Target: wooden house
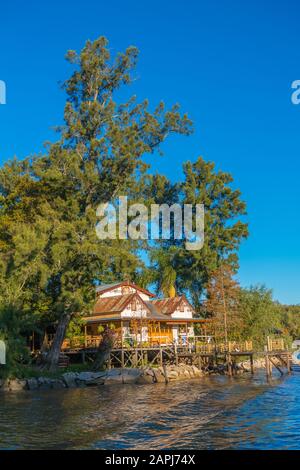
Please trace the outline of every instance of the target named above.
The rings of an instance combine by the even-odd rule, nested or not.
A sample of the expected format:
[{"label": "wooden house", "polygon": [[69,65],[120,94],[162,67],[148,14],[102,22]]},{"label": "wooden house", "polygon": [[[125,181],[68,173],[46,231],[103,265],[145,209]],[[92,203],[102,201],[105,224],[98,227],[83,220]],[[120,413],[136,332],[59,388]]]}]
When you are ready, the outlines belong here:
[{"label": "wooden house", "polygon": [[[116,341],[114,346],[122,348],[140,346],[146,347],[161,346],[173,344],[184,345],[194,337],[194,323],[206,324],[204,320],[194,318],[195,311],[185,296],[176,296],[171,298],[155,299],[155,295],[129,281],[124,281],[97,287],[95,304],[92,312],[84,318],[84,346],[88,348],[98,346],[104,326],[107,325],[115,330]],[[70,347],[65,340],[63,349]]]}]

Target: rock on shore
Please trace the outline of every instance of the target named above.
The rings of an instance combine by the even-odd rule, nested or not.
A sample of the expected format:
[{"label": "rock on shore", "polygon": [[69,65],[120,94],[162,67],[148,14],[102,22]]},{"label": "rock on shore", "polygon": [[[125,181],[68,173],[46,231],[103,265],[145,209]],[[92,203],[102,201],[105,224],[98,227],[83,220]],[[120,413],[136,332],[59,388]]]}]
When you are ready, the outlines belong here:
[{"label": "rock on shore", "polygon": [[167,383],[171,381],[197,378],[203,375],[200,369],[193,365],[181,364],[177,366],[173,365],[155,368],[148,367],[139,369],[137,368],[111,369],[105,371],[93,372],[88,371],[84,372],[67,372],[62,374],[61,378],[55,379],[44,377],[21,379],[11,379],[4,381],[0,381],[0,390],[4,391],[39,390],[44,390],[83,387],[116,384],[128,384],[133,383],[140,384]]},{"label": "rock on shore", "polygon": [[[258,358],[256,358],[253,362],[253,368],[256,369],[264,369],[265,367],[265,359],[262,357]],[[241,367],[246,371],[250,371],[251,369],[250,360],[247,360],[242,362],[238,365]]]}]

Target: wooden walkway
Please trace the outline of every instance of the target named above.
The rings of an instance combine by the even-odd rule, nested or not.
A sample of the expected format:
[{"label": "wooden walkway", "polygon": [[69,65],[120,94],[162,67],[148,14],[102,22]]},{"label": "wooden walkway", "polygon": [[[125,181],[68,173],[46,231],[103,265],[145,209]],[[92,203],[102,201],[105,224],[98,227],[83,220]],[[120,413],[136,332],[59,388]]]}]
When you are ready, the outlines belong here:
[{"label": "wooden walkway", "polygon": [[[247,351],[230,351],[197,352],[188,350],[188,348],[177,348],[172,345],[167,346],[140,348],[117,348],[112,350],[110,356],[108,364],[109,368],[128,367],[139,367],[172,364],[178,365],[180,363],[193,364],[203,370],[213,370],[221,367],[227,374],[231,376],[236,374],[238,370],[238,363],[244,360],[249,361],[251,374],[255,374],[255,358],[264,358],[265,371],[268,378],[272,376],[274,367],[282,376],[286,373],[291,373],[292,369],[291,353],[288,351],[265,351],[261,352]],[[84,349],[75,349],[63,352],[67,355],[72,356],[77,355],[81,358],[82,362],[93,361],[97,352],[97,348],[86,348]]]}]

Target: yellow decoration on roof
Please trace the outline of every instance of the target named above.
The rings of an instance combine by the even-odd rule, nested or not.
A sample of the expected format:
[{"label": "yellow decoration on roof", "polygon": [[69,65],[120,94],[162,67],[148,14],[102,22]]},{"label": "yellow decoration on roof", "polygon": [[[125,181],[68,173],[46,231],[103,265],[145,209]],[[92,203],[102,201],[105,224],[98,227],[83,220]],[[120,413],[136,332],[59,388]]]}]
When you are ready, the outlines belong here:
[{"label": "yellow decoration on roof", "polygon": [[170,298],[174,298],[176,295],[176,291],[174,286],[172,286],[174,285],[170,286],[169,291],[169,296]]}]

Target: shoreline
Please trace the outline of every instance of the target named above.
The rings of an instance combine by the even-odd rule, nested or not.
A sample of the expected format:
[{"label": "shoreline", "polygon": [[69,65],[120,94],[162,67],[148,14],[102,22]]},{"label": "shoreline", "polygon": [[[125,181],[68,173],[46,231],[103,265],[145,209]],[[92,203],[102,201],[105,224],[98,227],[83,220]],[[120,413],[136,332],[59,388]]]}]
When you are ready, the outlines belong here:
[{"label": "shoreline", "polygon": [[[170,365],[157,367],[131,368],[116,368],[95,372],[91,371],[71,372],[62,373],[60,377],[47,377],[43,376],[37,377],[0,379],[0,392],[34,391],[37,390],[58,390],[65,389],[89,387],[105,385],[120,385],[133,384],[142,385],[159,383],[163,383],[167,384],[175,381],[195,379],[212,375],[227,375],[226,367],[220,366],[205,370],[200,369],[194,365],[188,365],[183,363],[178,365]],[[235,370],[236,374],[250,373],[250,368],[247,367],[247,360],[243,363],[237,364]],[[254,362],[254,369],[260,369],[264,368],[259,359]]]}]

